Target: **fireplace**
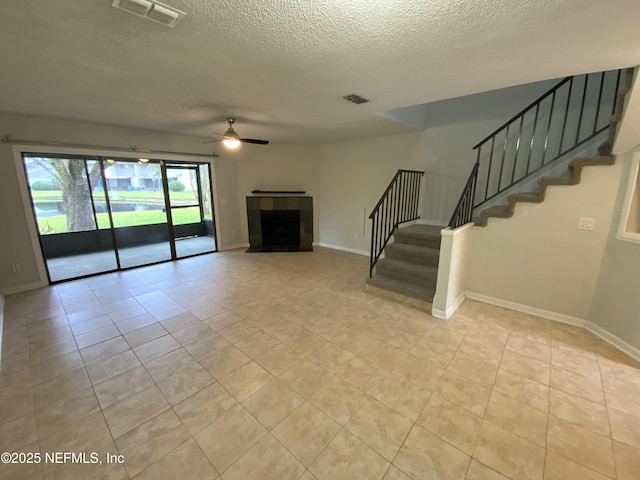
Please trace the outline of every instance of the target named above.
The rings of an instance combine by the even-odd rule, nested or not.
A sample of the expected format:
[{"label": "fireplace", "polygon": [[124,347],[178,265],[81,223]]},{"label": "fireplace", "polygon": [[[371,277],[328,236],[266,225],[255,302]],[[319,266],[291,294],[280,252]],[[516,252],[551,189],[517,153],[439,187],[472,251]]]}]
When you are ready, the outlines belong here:
[{"label": "fireplace", "polygon": [[287,197],[253,196],[246,197],[247,205],[247,212],[250,247],[246,252],[312,251],[313,229],[313,212],[312,197],[303,196]]}]

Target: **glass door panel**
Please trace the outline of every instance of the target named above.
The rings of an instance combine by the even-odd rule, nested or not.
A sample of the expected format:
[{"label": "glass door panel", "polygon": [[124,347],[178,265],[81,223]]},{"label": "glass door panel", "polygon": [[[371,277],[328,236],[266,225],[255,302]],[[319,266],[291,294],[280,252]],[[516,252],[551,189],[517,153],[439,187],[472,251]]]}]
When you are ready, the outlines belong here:
[{"label": "glass door panel", "polygon": [[210,184],[208,177],[208,164],[169,164],[166,169],[169,193],[169,200],[171,211],[171,217],[177,258],[216,251],[215,240],[211,226],[212,221],[207,219],[208,214],[211,218],[210,210],[205,214],[205,204],[210,204],[210,200],[205,201],[204,197],[211,198],[210,187],[206,191],[203,187],[202,171],[207,173],[207,188]]},{"label": "glass door panel", "polygon": [[126,158],[111,158],[106,161],[105,175],[111,214],[121,267],[127,268],[155,263],[172,259],[169,236],[160,162],[156,161],[142,162],[136,159]]},{"label": "glass door panel", "polygon": [[101,174],[100,163],[97,159],[69,155],[32,154],[24,153],[23,159],[34,215],[38,228],[41,246],[50,281],[55,282],[116,270],[117,261],[112,238],[108,230],[100,230],[95,203],[100,201],[101,195],[99,187]]}]

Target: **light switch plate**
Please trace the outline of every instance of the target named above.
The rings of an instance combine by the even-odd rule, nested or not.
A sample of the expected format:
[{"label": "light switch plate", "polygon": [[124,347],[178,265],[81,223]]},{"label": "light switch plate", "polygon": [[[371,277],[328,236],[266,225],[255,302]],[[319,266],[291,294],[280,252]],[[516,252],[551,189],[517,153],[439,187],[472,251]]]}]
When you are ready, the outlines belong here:
[{"label": "light switch plate", "polygon": [[594,230],[595,224],[595,219],[593,218],[584,217],[580,217],[579,221],[578,226],[577,228],[581,230],[586,230],[590,231]]}]

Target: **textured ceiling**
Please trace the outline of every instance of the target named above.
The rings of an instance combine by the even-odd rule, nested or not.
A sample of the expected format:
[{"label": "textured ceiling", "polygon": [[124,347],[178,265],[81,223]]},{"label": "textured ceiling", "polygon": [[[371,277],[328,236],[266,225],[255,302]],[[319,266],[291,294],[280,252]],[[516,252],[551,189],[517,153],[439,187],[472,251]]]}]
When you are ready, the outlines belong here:
[{"label": "textured ceiling", "polygon": [[[407,131],[411,128],[376,114],[382,111],[573,74],[640,64],[640,45],[637,34],[640,4],[638,0],[340,0],[170,0],[164,1],[188,14],[173,30],[111,7],[111,0],[21,0],[4,2],[0,20],[0,111],[70,118],[204,136],[213,131],[224,131],[224,117],[235,115],[240,136],[292,142],[334,141]],[[361,105],[348,104],[340,96],[356,92],[372,101]]]}]

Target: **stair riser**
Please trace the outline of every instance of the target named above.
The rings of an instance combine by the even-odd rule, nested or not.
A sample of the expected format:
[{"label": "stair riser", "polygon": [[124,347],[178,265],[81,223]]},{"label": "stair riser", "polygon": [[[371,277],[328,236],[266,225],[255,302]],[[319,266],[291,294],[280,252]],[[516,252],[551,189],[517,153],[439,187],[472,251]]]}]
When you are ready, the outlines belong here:
[{"label": "stair riser", "polygon": [[385,258],[403,261],[434,268],[438,267],[439,259],[439,253],[436,251],[430,252],[428,251],[424,253],[418,254],[390,248],[388,245],[385,254]]},{"label": "stair riser", "polygon": [[437,277],[431,276],[419,276],[414,274],[403,272],[388,268],[383,265],[378,265],[376,268],[376,274],[382,277],[385,277],[396,280],[426,287],[435,287],[437,281]]},{"label": "stair riser", "polygon": [[394,236],[394,242],[401,243],[409,245],[420,246],[440,250],[441,237],[419,237],[404,235],[397,233]]}]

